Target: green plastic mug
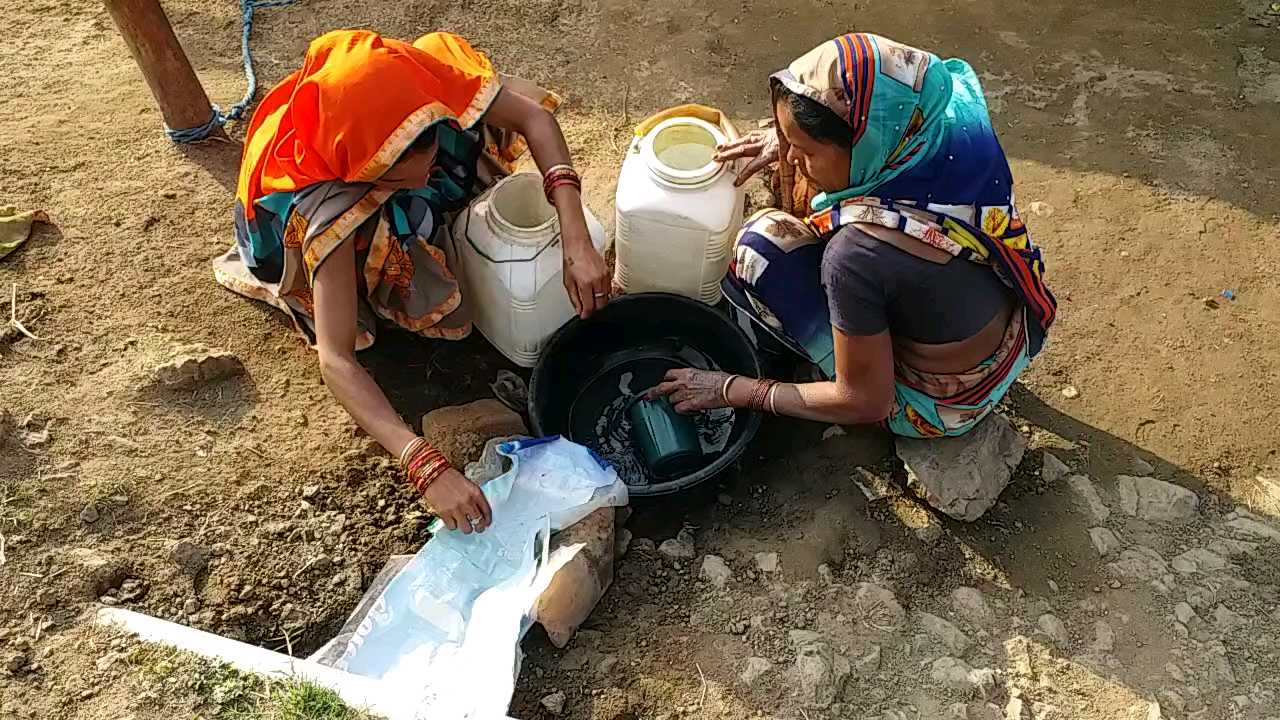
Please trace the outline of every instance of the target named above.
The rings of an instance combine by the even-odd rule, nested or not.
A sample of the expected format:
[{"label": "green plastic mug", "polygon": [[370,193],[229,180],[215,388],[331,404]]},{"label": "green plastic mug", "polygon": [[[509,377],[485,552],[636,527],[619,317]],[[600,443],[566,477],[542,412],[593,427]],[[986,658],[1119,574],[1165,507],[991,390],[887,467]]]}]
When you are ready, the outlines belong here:
[{"label": "green plastic mug", "polygon": [[679,414],[665,397],[647,401],[641,397],[632,404],[628,411],[631,424],[631,436],[651,474],[658,479],[670,479],[696,471],[700,467],[703,454],[696,426],[691,417]]}]

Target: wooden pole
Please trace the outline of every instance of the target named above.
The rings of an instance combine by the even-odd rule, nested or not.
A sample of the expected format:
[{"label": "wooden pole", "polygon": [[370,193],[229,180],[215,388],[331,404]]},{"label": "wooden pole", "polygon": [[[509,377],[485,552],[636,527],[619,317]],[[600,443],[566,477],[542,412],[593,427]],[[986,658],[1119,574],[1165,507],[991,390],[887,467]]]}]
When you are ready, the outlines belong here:
[{"label": "wooden pole", "polygon": [[[171,129],[188,129],[205,125],[212,117],[211,103],[181,46],[165,13],[158,0],[103,0],[149,86],[159,106],[165,124]],[[226,137],[220,128],[213,136]]]}]

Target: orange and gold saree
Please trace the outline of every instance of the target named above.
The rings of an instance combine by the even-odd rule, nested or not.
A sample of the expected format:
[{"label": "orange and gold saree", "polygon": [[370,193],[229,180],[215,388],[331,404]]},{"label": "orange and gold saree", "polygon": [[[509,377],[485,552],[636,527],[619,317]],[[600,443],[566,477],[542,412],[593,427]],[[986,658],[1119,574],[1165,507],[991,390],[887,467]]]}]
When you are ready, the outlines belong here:
[{"label": "orange and gold saree", "polygon": [[[366,31],[333,31],[311,42],[303,66],[280,82],[265,96],[249,123],[240,170],[235,210],[236,245],[214,262],[216,280],[227,288],[285,311],[309,342],[314,342],[312,283],[318,267],[345,239],[354,237],[360,288],[358,350],[373,344],[379,318],[429,337],[456,339],[467,336],[472,325],[461,308],[461,294],[440,247],[451,215],[499,178],[509,173],[526,147],[520,136],[485,126],[482,117],[503,87],[531,96],[550,110],[559,105],[556,97],[516,80],[499,77],[486,57],[457,35],[431,32],[410,44]],[[411,191],[380,186],[376,182],[412,147],[434,147],[435,159],[426,185]]]}]

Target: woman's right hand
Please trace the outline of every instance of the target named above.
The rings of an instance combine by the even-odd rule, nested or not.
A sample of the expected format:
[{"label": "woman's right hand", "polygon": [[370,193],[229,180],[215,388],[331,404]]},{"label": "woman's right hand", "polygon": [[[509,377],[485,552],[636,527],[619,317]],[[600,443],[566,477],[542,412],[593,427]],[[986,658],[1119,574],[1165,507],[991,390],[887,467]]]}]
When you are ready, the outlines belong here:
[{"label": "woman's right hand", "polygon": [[465,534],[469,534],[473,531],[482,533],[492,522],[492,512],[489,504],[478,486],[473,483],[457,470],[450,468],[429,485],[423,493],[430,512],[442,520],[450,530],[460,530]]},{"label": "woman's right hand", "polygon": [[776,127],[765,130],[751,133],[745,136],[717,147],[714,160],[721,163],[725,163],[742,158],[752,158],[740,172],[735,181],[735,186],[740,186],[764,167],[779,161],[779,144]]}]

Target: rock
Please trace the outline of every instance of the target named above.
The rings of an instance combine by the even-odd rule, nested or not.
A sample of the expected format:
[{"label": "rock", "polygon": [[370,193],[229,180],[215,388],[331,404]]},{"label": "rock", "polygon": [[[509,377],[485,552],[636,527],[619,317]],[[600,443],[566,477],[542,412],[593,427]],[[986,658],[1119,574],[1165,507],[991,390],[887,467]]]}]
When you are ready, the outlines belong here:
[{"label": "rock", "polygon": [[970,720],[970,716],[967,704],[962,702],[954,703],[947,706],[945,717],[949,720]]},{"label": "rock", "polygon": [[483,399],[468,404],[439,408],[428,413],[422,418],[422,433],[424,438],[443,453],[455,467],[464,467],[482,456],[485,446],[492,438],[527,435],[527,430],[520,416],[496,399]]},{"label": "rock", "polygon": [[1083,475],[1072,475],[1066,481],[1071,491],[1073,500],[1079,511],[1088,516],[1091,521],[1099,523],[1104,522],[1110,517],[1110,511],[1100,497],[1091,479]]},{"label": "rock", "polygon": [[871,583],[859,583],[854,596],[855,604],[863,614],[863,622],[875,628],[884,631],[895,631],[902,628],[906,613],[891,590]]},{"label": "rock", "polygon": [[931,666],[930,675],[935,682],[955,690],[966,691],[972,689],[973,685],[970,679],[970,675],[973,670],[969,665],[959,658],[944,656],[934,661]]},{"label": "rock", "polygon": [[120,587],[117,594],[117,599],[122,602],[133,602],[142,599],[146,594],[149,588],[145,582],[137,579],[128,579],[123,582]]},{"label": "rock", "polygon": [[793,629],[788,632],[788,639],[794,647],[799,648],[821,641],[821,635],[815,631],[799,629]]},{"label": "rock", "polygon": [[4,653],[0,658],[0,666],[7,672],[12,675],[16,675],[22,672],[30,663],[30,657],[28,652],[24,650],[12,650]]},{"label": "rock", "polygon": [[190,390],[206,383],[212,382],[243,373],[245,368],[239,358],[228,352],[196,345],[178,347],[173,358],[153,369],[152,374],[154,382],[163,387],[174,390]]},{"label": "rock", "polygon": [[1047,613],[1039,616],[1037,620],[1037,626],[1052,642],[1060,647],[1066,647],[1070,642],[1070,636],[1063,622],[1057,616]]},{"label": "rock", "polygon": [[855,664],[855,668],[860,676],[865,676],[870,675],[876,672],[880,669],[882,660],[882,649],[880,645],[872,644],[868,650],[862,656],[858,658]]},{"label": "rock", "polygon": [[970,638],[951,622],[935,615],[928,613],[919,613],[918,625],[934,641],[945,648],[952,655],[958,657],[963,656],[972,644]]},{"label": "rock", "polygon": [[1152,476],[1155,471],[1155,467],[1148,461],[1141,457],[1135,457],[1132,462],[1132,466],[1136,475],[1139,476]]},{"label": "rock", "polygon": [[825,441],[835,437],[842,437],[847,435],[847,433],[842,426],[832,425],[825,429],[822,436],[822,440]]},{"label": "rock", "polygon": [[1002,645],[1007,659],[1008,672],[1015,677],[1028,679],[1034,676],[1031,654],[1032,644],[1030,639],[1023,635],[1013,635],[1004,641]]},{"label": "rock", "polygon": [[1103,621],[1096,621],[1094,627],[1095,638],[1091,648],[1094,651],[1100,653],[1109,653],[1114,650],[1115,640],[1115,632],[1109,624]]},{"label": "rock", "polygon": [[199,601],[193,598],[192,598],[185,601],[183,607],[183,613],[189,616],[198,613],[201,608]]},{"label": "rock", "polygon": [[1238,517],[1227,522],[1226,527],[1234,534],[1239,537],[1243,537],[1260,542],[1267,541],[1280,542],[1280,531],[1256,519],[1244,517]]},{"label": "rock", "polygon": [[1224,605],[1219,604],[1214,610],[1214,623],[1224,630],[1230,630],[1241,626],[1246,623],[1245,619]]},{"label": "rock", "polygon": [[1069,385],[1062,388],[1061,393],[1064,398],[1069,399],[1075,399],[1080,395],[1079,391],[1074,385]]},{"label": "rock", "polygon": [[196,578],[207,570],[210,554],[209,548],[187,540],[176,542],[169,550],[169,559],[189,577]]},{"label": "rock", "polygon": [[1189,574],[1197,572],[1205,573],[1226,568],[1229,563],[1222,557],[1204,548],[1195,548],[1174,557],[1170,563],[1171,567],[1180,573]]},{"label": "rock", "polygon": [[546,589],[537,597],[533,615],[543,627],[552,643],[559,648],[566,647],[580,625],[586,620],[612,583],[614,575],[614,560],[616,513],[613,507],[602,507],[597,509],[578,522],[555,534],[550,541],[551,557],[557,561],[567,553],[570,557],[555,573]]},{"label": "rock", "polygon": [[1024,720],[1025,716],[1023,700],[1017,696],[1011,696],[1007,702],[1004,709],[1004,716],[1005,720]]},{"label": "rock", "polygon": [[733,497],[725,493],[720,493],[717,497],[717,502],[722,506],[727,507],[731,507],[733,503]]},{"label": "rock", "polygon": [[1099,555],[1103,557],[1107,557],[1120,550],[1122,543],[1118,536],[1111,529],[1104,527],[1094,527],[1089,529],[1089,535],[1092,543]]},{"label": "rock", "polygon": [[658,547],[658,553],[672,560],[693,559],[696,555],[693,535],[688,529],[682,529],[675,537],[662,542]]},{"label": "rock", "polygon": [[924,525],[913,530],[915,535],[924,545],[933,545],[943,538],[944,532],[943,526],[930,515],[929,521]]},{"label": "rock", "polygon": [[1122,551],[1118,560],[1107,565],[1111,572],[1125,579],[1138,582],[1147,582],[1164,576],[1168,571],[1168,565],[1158,553],[1151,549],[1144,546],[1136,546],[1132,548]]},{"label": "rock", "polygon": [[1187,705],[1185,699],[1177,692],[1173,690],[1164,690],[1156,694],[1162,708],[1166,706],[1178,712],[1184,712]]},{"label": "rock", "polygon": [[995,616],[982,593],[974,587],[958,587],[951,593],[951,605],[956,614],[971,626],[978,629],[984,629],[994,623]]},{"label": "rock", "polygon": [[1228,558],[1237,558],[1251,556],[1257,552],[1259,544],[1253,542],[1223,538],[1216,538],[1206,547],[1209,551],[1217,555]]},{"label": "rock", "polygon": [[540,703],[548,712],[554,716],[558,716],[563,713],[566,700],[566,696],[564,692],[558,691],[542,697]]},{"label": "rock", "polygon": [[700,578],[706,581],[716,588],[722,588],[732,577],[732,571],[721,557],[714,555],[705,555],[700,571]]},{"label": "rock", "polygon": [[1056,484],[1059,480],[1068,475],[1070,471],[1068,466],[1051,453],[1044,451],[1043,455],[1041,473],[1042,480],[1049,485]]},{"label": "rock", "polygon": [[129,575],[129,568],[123,561],[87,548],[76,548],[67,552],[66,563],[71,566],[71,576],[79,583],[82,596],[90,601],[119,588]]},{"label": "rock", "polygon": [[795,674],[800,693],[801,701],[810,708],[822,709],[830,706],[841,691],[844,682],[850,671],[847,661],[835,655],[830,647],[824,643],[813,643],[799,650],[796,655]]},{"label": "rock", "polygon": [[100,517],[99,511],[91,501],[83,507],[79,514],[79,520],[85,524],[91,524],[97,522]]},{"label": "rock", "polygon": [[1193,619],[1198,618],[1193,608],[1187,602],[1178,602],[1174,609],[1174,616],[1176,620],[1184,625],[1189,626]]},{"label": "rock", "polygon": [[772,670],[773,665],[769,660],[758,657],[752,657],[747,660],[744,668],[740,674],[739,678],[743,684],[750,685],[754,683]]},{"label": "rock", "polygon": [[657,552],[657,547],[653,540],[646,538],[636,538],[631,543],[631,549],[637,552],[647,553],[651,554]]},{"label": "rock", "polygon": [[614,551],[615,559],[620,559],[626,556],[632,540],[632,532],[625,528],[615,528],[615,547]]},{"label": "rock", "polygon": [[779,557],[778,553],[773,552],[755,553],[754,560],[757,568],[760,572],[769,573],[777,572],[779,568]]},{"label": "rock", "polygon": [[1010,480],[1026,449],[1026,439],[1002,416],[992,413],[964,436],[924,439],[896,438],[897,454],[907,467],[909,487],[933,507],[957,520],[974,521],[992,507]]},{"label": "rock", "polygon": [[1199,509],[1199,498],[1191,491],[1178,485],[1148,477],[1122,476],[1117,476],[1117,487],[1121,497],[1122,508],[1126,514],[1154,522],[1181,524],[1191,521],[1196,517]]}]

